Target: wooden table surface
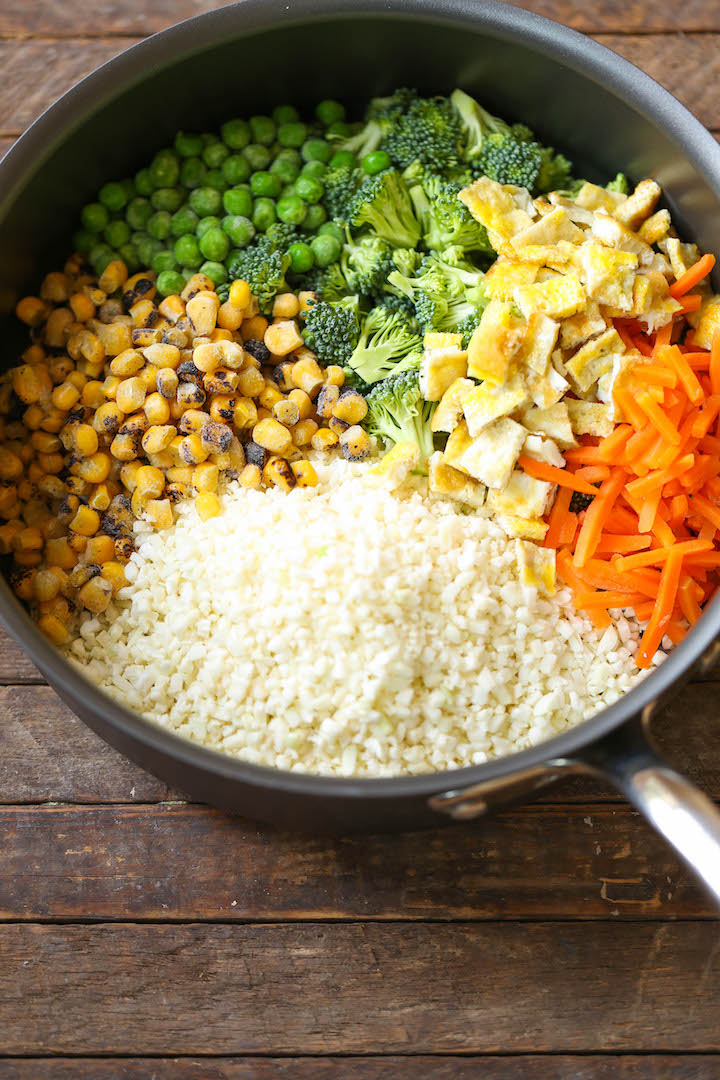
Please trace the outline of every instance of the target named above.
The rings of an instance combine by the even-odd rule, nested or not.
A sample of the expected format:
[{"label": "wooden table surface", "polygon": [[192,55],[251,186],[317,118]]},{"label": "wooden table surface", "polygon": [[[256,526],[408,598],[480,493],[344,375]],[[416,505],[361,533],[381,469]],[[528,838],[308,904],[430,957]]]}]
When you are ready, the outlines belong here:
[{"label": "wooden table surface", "polygon": [[[1,640],[0,657],[0,1080],[137,1080],[148,1077],[187,1080],[378,1080],[383,1077],[431,1080],[550,1078],[561,1080],[714,1080],[720,1076],[720,939],[716,912],[667,848],[613,791],[583,780],[555,787],[543,800],[482,823],[402,837],[327,839],[285,834],[191,804],[108,748],[65,708],[13,642]],[[216,5],[206,0],[1,0],[0,13],[0,153],[47,106],[79,78],[142,36]],[[653,0],[533,0],[523,5],[586,32],[634,61],[674,92],[711,129],[720,130],[720,1],[698,0],[665,6]],[[655,730],[669,757],[720,800],[720,675],[710,675],[658,718]]]}]

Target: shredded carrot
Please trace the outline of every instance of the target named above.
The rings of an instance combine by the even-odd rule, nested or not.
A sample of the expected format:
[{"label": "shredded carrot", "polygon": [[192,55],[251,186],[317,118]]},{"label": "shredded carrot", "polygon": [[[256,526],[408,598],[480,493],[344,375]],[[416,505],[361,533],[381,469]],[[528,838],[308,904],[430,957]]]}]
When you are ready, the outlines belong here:
[{"label": "shredded carrot", "polygon": [[600,454],[600,448],[592,445],[585,445],[567,450],[564,455],[567,463],[572,465],[607,464]]},{"label": "shredded carrot", "polygon": [[598,490],[586,481],[577,477],[566,469],[562,469],[536,460],[525,455],[521,455],[518,459],[517,464],[525,473],[535,479],[557,484],[561,487],[567,487],[574,491],[586,494],[596,495]]},{"label": "shredded carrot", "polygon": [[[573,565],[572,556],[567,548],[561,548],[556,556],[558,572],[567,585],[576,593],[587,591],[586,585],[578,576]],[[587,614],[597,629],[607,628],[612,622],[606,610],[590,609]]]},{"label": "shredded carrot", "polygon": [[696,405],[704,399],[704,392],[696,374],[687,362],[684,355],[677,346],[667,346],[658,350],[657,356],[660,361],[675,371],[689,399]]},{"label": "shredded carrot", "polygon": [[649,532],[653,528],[661,496],[661,489],[656,487],[646,496],[642,502],[638,516],[638,526],[641,533]]},{"label": "shredded carrot", "polygon": [[616,468],[608,479],[603,482],[593,501],[587,509],[585,519],[578,535],[574,556],[574,565],[581,568],[593,554],[599,541],[606,519],[613,507],[617,498],[625,483],[626,475],[622,468]]},{"label": "shredded carrot", "polygon": [[609,477],[611,468],[607,465],[587,465],[575,470],[573,475],[586,481],[592,484],[601,482]]},{"label": "shredded carrot", "polygon": [[[618,387],[613,392],[615,402],[619,407],[625,417],[636,429],[640,428],[644,425],[645,419],[644,411],[639,407],[639,401],[635,397],[628,387]],[[648,399],[653,400],[653,404],[657,407],[657,403],[652,399],[652,395],[647,390],[643,393]]]},{"label": "shredded carrot", "polygon": [[713,546],[709,541],[695,539],[676,544],[671,548],[660,548],[624,557],[616,558],[612,560],[613,569],[617,572],[624,572],[631,571],[637,568],[661,564],[665,562],[671,552],[679,553],[681,558],[702,554],[711,550]]},{"label": "shredded carrot", "polygon": [[628,444],[634,434],[634,430],[632,426],[628,424],[619,424],[611,434],[603,439],[599,444],[597,448],[599,455],[604,461],[611,462],[617,462],[619,454]]},{"label": "shredded carrot", "polygon": [[712,503],[702,494],[698,493],[690,497],[690,509],[714,524],[716,528],[720,528],[720,509]]},{"label": "shredded carrot", "polygon": [[705,540],[714,541],[717,531],[715,525],[710,521],[704,520],[702,525],[698,533],[698,539]]},{"label": "shredded carrot", "polygon": [[681,275],[669,289],[669,294],[673,299],[677,299],[685,295],[701,281],[710,274],[715,264],[715,257],[711,254],[705,254],[696,263]]},{"label": "shredded carrot", "polygon": [[677,386],[678,378],[674,370],[659,364],[648,364],[646,365],[639,365],[634,371],[634,375],[640,382],[654,384],[673,389]]},{"label": "shredded carrot", "polygon": [[682,565],[682,554],[673,548],[665,561],[655,606],[647,628],[644,633],[636,659],[639,668],[648,668],[661,643],[666,628],[671,619],[679,584]]},{"label": "shredded carrot", "polygon": [[598,543],[595,554],[616,554],[623,555],[645,550],[650,547],[651,539],[650,535],[628,535],[604,533]]},{"label": "shredded carrot", "polygon": [[720,330],[717,330],[714,334],[711,347],[709,368],[712,391],[713,394],[720,394]]},{"label": "shredded carrot", "polygon": [[564,520],[569,511],[569,507],[573,492],[568,488],[561,488],[558,492],[548,518],[548,528],[542,545],[546,548],[558,548],[560,541],[560,537]]},{"label": "shredded carrot", "polygon": [[662,327],[656,332],[654,342],[654,353],[656,353],[659,348],[670,344],[673,332],[673,323],[672,320]]},{"label": "shredded carrot", "polygon": [[702,304],[703,297],[699,294],[688,294],[681,299],[681,308],[675,313],[679,315],[685,314],[699,310]]},{"label": "shredded carrot", "polygon": [[699,414],[695,419],[691,428],[691,434],[697,438],[703,438],[708,432],[712,424],[720,412],[720,394],[707,396],[704,404]]},{"label": "shredded carrot", "polygon": [[[578,523],[578,515],[569,511],[564,520],[560,531],[559,542],[562,545],[568,545],[573,543],[577,531]],[[570,489],[559,489],[565,491]]]},{"label": "shredded carrot", "polygon": [[609,591],[597,591],[599,592],[577,594],[574,598],[574,606],[578,609],[603,608],[603,609],[636,607],[634,606],[645,601],[645,596],[641,593],[625,593]]},{"label": "shredded carrot", "polygon": [[638,531],[637,524],[637,516],[623,507],[616,504],[608,516],[605,525],[605,532],[613,534],[628,534],[637,535]]},{"label": "shredded carrot", "polygon": [[678,596],[681,609],[684,616],[692,626],[698,621],[701,615],[701,610],[695,590],[695,583],[691,577],[684,575],[681,581],[678,592]]},{"label": "shredded carrot", "polygon": [[637,402],[633,401],[633,408],[638,407],[664,439],[671,443],[678,444],[682,441],[679,431],[672,423],[664,411],[647,391],[643,391],[638,395]]},{"label": "shredded carrot", "polygon": [[682,521],[688,513],[689,508],[689,504],[687,495],[679,493],[672,498],[671,507],[671,521]]}]

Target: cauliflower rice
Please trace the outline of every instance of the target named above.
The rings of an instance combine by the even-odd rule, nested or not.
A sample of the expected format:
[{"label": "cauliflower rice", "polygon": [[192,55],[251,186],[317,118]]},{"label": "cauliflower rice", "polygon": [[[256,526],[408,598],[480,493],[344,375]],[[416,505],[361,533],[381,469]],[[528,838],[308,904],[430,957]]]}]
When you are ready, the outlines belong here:
[{"label": "cauliflower rice", "polygon": [[451,502],[423,496],[419,481],[399,494],[372,487],[365,478],[366,466],[337,461],[317,466],[321,485],[285,493],[226,487],[222,514],[203,523],[190,502],[180,506],[177,525],[159,533],[138,522],[138,548],[126,570],[130,583],[102,616],[86,615],[69,653],[83,672],[101,688],[158,725],[210,747],[259,764],[322,774],[380,776],[441,770],[476,764],[542,742],[616,700],[641,677],[634,664],[638,629],[622,617],[602,632],[573,610],[569,591],[562,588],[550,599],[518,582],[517,547],[488,517],[460,512]]}]

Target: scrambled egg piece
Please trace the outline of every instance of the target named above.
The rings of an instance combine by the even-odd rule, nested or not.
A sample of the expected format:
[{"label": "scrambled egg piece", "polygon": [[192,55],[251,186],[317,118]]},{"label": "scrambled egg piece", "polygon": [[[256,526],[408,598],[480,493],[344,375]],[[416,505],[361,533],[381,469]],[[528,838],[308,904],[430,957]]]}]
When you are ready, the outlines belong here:
[{"label": "scrambled egg piece", "polygon": [[497,384],[503,383],[507,375],[510,361],[522,342],[525,331],[525,324],[515,315],[511,304],[500,300],[491,300],[484,311],[479,324],[473,333],[468,346],[467,374],[473,377]]},{"label": "scrambled egg piece", "polygon": [[451,433],[457,426],[462,415],[462,405],[464,400],[477,385],[472,381],[462,377],[456,379],[448,388],[443,395],[431,419],[431,431],[436,432],[446,432]]},{"label": "scrambled egg piece", "polygon": [[518,249],[531,245],[540,245],[545,246],[556,245],[561,241],[567,241],[572,244],[581,244],[584,237],[583,231],[574,224],[568,215],[567,211],[561,207],[557,207],[532,224],[526,229],[514,236],[511,241],[512,246]]},{"label": "scrambled egg piece", "polygon": [[627,196],[619,192],[609,191],[605,188],[591,183],[586,182],[580,190],[575,199],[579,206],[592,211],[603,210],[610,214],[627,199]]},{"label": "scrambled egg piece", "polygon": [[556,567],[556,551],[518,540],[517,547],[517,555],[521,582],[525,585],[536,588],[540,592],[551,595],[555,593]]},{"label": "scrambled egg piece", "polygon": [[632,194],[613,211],[616,219],[633,231],[637,230],[640,226],[653,212],[662,192],[660,187],[654,180],[645,179],[638,184]]},{"label": "scrambled egg piece", "polygon": [[537,273],[537,267],[523,262],[511,262],[499,259],[490,267],[483,280],[483,291],[491,300],[510,301],[517,286],[534,283]]},{"label": "scrambled egg piece", "polygon": [[559,343],[562,349],[568,350],[573,349],[584,343],[607,328],[607,321],[600,311],[598,303],[589,299],[584,310],[565,320],[560,325]]},{"label": "scrambled egg piece", "polygon": [[625,312],[631,310],[633,297],[633,281],[638,265],[638,256],[632,253],[608,248],[597,244],[587,243],[581,248],[582,275],[589,296],[600,304],[611,306]]},{"label": "scrambled egg piece", "polygon": [[558,372],[554,366],[550,366],[546,375],[538,375],[531,371],[526,371],[526,385],[535,405],[541,408],[548,408],[562,399],[569,388],[569,382]]},{"label": "scrambled egg piece", "polygon": [[625,346],[616,330],[612,327],[598,337],[588,342],[578,350],[566,364],[567,370],[581,391],[587,393],[591,388],[603,375],[612,370],[614,356],[625,352]]},{"label": "scrambled egg piece", "polygon": [[481,432],[464,452],[456,466],[490,488],[503,488],[507,485],[521,451],[526,435],[525,427],[504,416]]},{"label": "scrambled egg piece", "polygon": [[458,378],[466,376],[468,367],[468,353],[454,346],[447,347],[426,349],[422,356],[419,374],[419,384],[422,395],[428,401],[439,401],[452,383]]},{"label": "scrambled egg piece", "polygon": [[462,334],[431,331],[424,334],[423,345],[425,350],[444,349],[461,349],[463,337]]},{"label": "scrambled egg piece", "polygon": [[699,249],[696,244],[683,243],[680,239],[669,237],[657,244],[668,258],[674,277],[679,278],[701,258]]},{"label": "scrambled egg piece", "polygon": [[428,485],[430,492],[477,508],[482,507],[485,500],[486,490],[485,486],[466,474],[445,463],[443,453],[437,450],[428,460]]},{"label": "scrambled egg piece", "polygon": [[586,300],[586,292],[577,277],[556,275],[548,279],[530,285],[517,287],[514,294],[514,301],[527,319],[533,311],[557,318],[566,318],[575,314],[584,307]]},{"label": "scrambled egg piece", "polygon": [[477,386],[464,398],[462,406],[470,435],[474,437],[495,421],[514,412],[528,401],[528,391],[521,376],[516,372],[507,382],[499,386],[493,386],[487,383]]},{"label": "scrambled egg piece", "polygon": [[446,444],[444,452],[444,460],[446,464],[451,465],[455,468],[462,469],[461,462],[465,452],[471,445],[473,440],[469,434],[466,421],[462,420],[453,430]]},{"label": "scrambled egg piece", "polygon": [[531,408],[522,412],[522,421],[526,429],[531,432],[542,434],[555,441],[561,450],[577,446],[572,429],[566,399],[553,405],[547,409]]},{"label": "scrambled egg piece", "polygon": [[608,404],[568,399],[567,404],[571,423],[574,434],[578,435],[587,434],[594,436],[604,437],[611,434],[615,426],[612,407]]},{"label": "scrambled egg piece", "polygon": [[495,519],[509,537],[539,542],[543,540],[548,529],[548,525],[541,519],[526,519],[516,516],[502,513],[497,515]]},{"label": "scrambled egg piece", "polygon": [[488,494],[486,507],[494,513],[504,513],[527,519],[539,518],[544,514],[555,485],[532,478],[520,470],[514,470],[506,486],[501,490],[491,490]]},{"label": "scrambled egg piece", "polygon": [[559,468],[564,468],[566,463],[555,442],[538,434],[527,434],[523,448],[523,455]]},{"label": "scrambled egg piece", "polygon": [[458,193],[460,200],[465,204],[472,216],[487,229],[491,245],[497,249],[502,241],[508,240],[531,225],[532,219],[527,211],[519,208],[513,195],[497,182],[486,177],[482,177]]},{"label": "scrambled egg piece", "polygon": [[645,220],[638,231],[639,238],[645,243],[652,246],[667,238],[671,227],[671,218],[668,210],[662,209]]},{"label": "scrambled egg piece", "polygon": [[391,491],[401,487],[420,463],[420,449],[414,442],[399,442],[384,456],[378,464],[369,469],[365,475],[371,484],[385,487]]},{"label": "scrambled egg piece", "polygon": [[524,337],[516,358],[518,368],[529,368],[538,375],[545,375],[548,369],[551,356],[556,344],[560,328],[558,323],[542,313],[534,312],[529,317]]},{"label": "scrambled egg piece", "polygon": [[703,349],[711,349],[714,335],[720,327],[720,296],[711,296],[701,308],[699,316],[693,335],[694,344]]}]

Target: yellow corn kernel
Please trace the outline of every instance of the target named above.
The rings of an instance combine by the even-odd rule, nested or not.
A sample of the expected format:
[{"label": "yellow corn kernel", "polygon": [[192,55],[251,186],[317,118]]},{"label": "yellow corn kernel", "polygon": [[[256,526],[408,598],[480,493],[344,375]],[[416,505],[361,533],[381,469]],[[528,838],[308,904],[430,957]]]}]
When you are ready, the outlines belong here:
[{"label": "yellow corn kernel", "polygon": [[318,451],[328,450],[336,446],[339,442],[339,438],[337,434],[329,429],[325,428],[320,428],[311,438],[311,444],[312,448]]},{"label": "yellow corn kernel", "polygon": [[273,376],[279,390],[286,394],[295,389],[296,385],[292,377],[293,360],[286,360],[275,367]]},{"label": "yellow corn kernel", "polygon": [[164,472],[169,468],[173,467],[175,459],[170,451],[166,449],[153,454],[153,453],[147,455],[148,464]]},{"label": "yellow corn kernel", "polygon": [[[112,589],[112,594],[116,595],[119,590],[125,587],[128,583],[124,571],[123,564],[115,560],[113,554],[113,559],[104,561],[102,565],[101,573],[101,577],[109,583]],[[113,553],[115,546],[113,542]]]},{"label": "yellow corn kernel", "polygon": [[60,348],[66,343],[68,335],[68,329],[74,321],[72,313],[69,308],[57,308],[49,315],[45,325],[44,336],[45,343],[54,348]]},{"label": "yellow corn kernel", "polygon": [[64,570],[70,570],[77,564],[77,557],[74,551],[70,547],[67,537],[48,539],[45,544],[45,558],[50,567],[55,566]]},{"label": "yellow corn kernel", "polygon": [[18,318],[27,325],[31,327],[36,327],[46,320],[52,310],[50,306],[37,297],[29,296],[20,300],[17,305],[15,311]]},{"label": "yellow corn kernel", "polygon": [[106,610],[112,598],[113,590],[111,584],[101,576],[97,575],[90,580],[78,590],[77,597],[80,603],[89,611],[98,614]]},{"label": "yellow corn kernel", "polygon": [[91,485],[83,479],[72,474],[66,481],[69,494],[79,499],[89,496],[91,489]]},{"label": "yellow corn kernel", "polygon": [[330,365],[325,370],[325,379],[326,385],[335,385],[339,387],[343,386],[346,378],[344,370],[340,367],[336,365]]},{"label": "yellow corn kernel", "polygon": [[161,394],[164,398],[169,400],[175,398],[179,382],[179,379],[175,370],[170,367],[164,367],[157,371],[156,378],[157,392]]},{"label": "yellow corn kernel", "polygon": [[305,419],[294,425],[291,432],[293,444],[298,447],[302,447],[311,444],[313,437],[318,430],[318,426],[317,422],[311,419]]},{"label": "yellow corn kernel", "polygon": [[238,390],[239,394],[245,397],[252,398],[257,397],[263,390],[265,386],[265,381],[260,371],[255,367],[249,367],[240,372],[238,383]]},{"label": "yellow corn kernel", "polygon": [[8,522],[0,527],[0,554],[7,555],[13,550],[13,538],[19,530],[20,526],[12,522]]},{"label": "yellow corn kernel", "polygon": [[70,530],[75,533],[85,537],[91,537],[98,531],[100,524],[100,516],[96,511],[85,505],[81,505],[69,525]]},{"label": "yellow corn kernel", "polygon": [[66,381],[76,387],[81,394],[88,380],[84,374],[76,370],[74,370],[68,374]]},{"label": "yellow corn kernel", "polygon": [[264,343],[271,353],[276,356],[286,356],[303,346],[303,339],[299,332],[296,322],[292,319],[276,321],[268,327],[264,336]]},{"label": "yellow corn kernel", "polygon": [[49,432],[56,433],[60,431],[64,424],[66,415],[63,411],[51,407],[47,412],[40,425],[41,429]]},{"label": "yellow corn kernel", "polygon": [[166,476],[167,480],[171,483],[191,485],[194,471],[192,467],[183,465],[174,467],[168,470]]},{"label": "yellow corn kernel", "polygon": [[312,291],[302,290],[298,293],[299,311],[300,316],[305,315],[311,306],[318,302],[319,298],[318,294]]},{"label": "yellow corn kernel", "polygon": [[63,455],[59,453],[51,454],[38,454],[37,461],[43,473],[47,474],[56,475],[60,473],[65,466],[65,461]]},{"label": "yellow corn kernel", "polygon": [[14,557],[14,561],[18,566],[27,567],[36,567],[40,565],[42,561],[42,553],[38,550],[29,550],[27,551],[15,552]]},{"label": "yellow corn kernel", "polygon": [[48,358],[46,353],[41,344],[34,344],[29,346],[22,355],[23,362],[33,365],[44,361]]},{"label": "yellow corn kernel", "polygon": [[318,416],[324,419],[330,419],[333,415],[333,411],[338,401],[340,392],[338,387],[334,385],[327,385],[322,388],[319,394],[315,405]]},{"label": "yellow corn kernel", "polygon": [[316,397],[323,385],[323,373],[316,359],[310,354],[301,358],[294,363],[292,370],[292,377],[298,388],[306,392],[312,400]]},{"label": "yellow corn kernel", "polygon": [[313,466],[309,461],[303,459],[291,463],[291,468],[296,480],[297,486],[302,487],[311,487],[318,485],[318,478],[315,470]]},{"label": "yellow corn kernel", "polygon": [[299,408],[296,402],[286,399],[280,398],[272,407],[272,413],[274,418],[287,427],[295,426],[299,421]]},{"label": "yellow corn kernel", "polygon": [[48,474],[44,474],[37,482],[38,493],[48,499],[56,499],[61,500],[67,495],[68,491],[67,484],[56,475]]},{"label": "yellow corn kernel", "polygon": [[135,489],[137,472],[142,467],[142,463],[136,460],[132,460],[123,465],[120,472],[120,479],[125,489],[132,492]]},{"label": "yellow corn kernel", "polygon": [[111,401],[100,405],[96,411],[92,421],[92,425],[95,431],[106,438],[112,438],[118,431],[125,418],[125,413],[118,407],[116,403]]},{"label": "yellow corn kernel", "polygon": [[151,364],[147,364],[138,374],[138,377],[145,383],[147,394],[152,394],[156,392],[157,386],[157,375],[158,369]]},{"label": "yellow corn kernel", "polygon": [[132,348],[124,351],[113,358],[110,364],[110,370],[112,374],[122,378],[127,378],[139,372],[144,366],[145,360],[142,354],[138,351]]},{"label": "yellow corn kernel", "polygon": [[41,285],[40,294],[41,298],[56,303],[63,303],[69,299],[71,284],[69,276],[60,272],[53,272],[46,275]]},{"label": "yellow corn kernel", "polygon": [[128,277],[128,272],[125,263],[121,260],[113,260],[108,264],[98,280],[98,284],[99,288],[108,294],[112,294],[124,285]]},{"label": "yellow corn kernel", "polygon": [[105,451],[98,451],[83,459],[77,466],[77,474],[82,480],[86,481],[90,484],[102,484],[108,479],[112,465],[112,456]]},{"label": "yellow corn kernel", "polygon": [[229,291],[229,301],[235,308],[244,309],[248,306],[251,300],[251,292],[249,284],[243,280],[236,280],[231,285]]},{"label": "yellow corn kernel", "polygon": [[246,462],[244,449],[243,445],[237,437],[233,436],[227,449],[220,453],[215,453],[210,455],[210,459],[222,471],[231,470],[238,472],[244,467]]},{"label": "yellow corn kernel", "polygon": [[300,304],[297,296],[294,293],[288,292],[277,295],[273,303],[272,314],[274,319],[293,319],[299,314]]},{"label": "yellow corn kernel", "polygon": [[0,486],[0,516],[6,519],[13,517],[18,500],[18,489],[14,484],[6,483]]},{"label": "yellow corn kernel", "polygon": [[260,446],[276,454],[281,454],[292,446],[292,438],[287,428],[271,417],[259,421],[253,428],[252,434],[253,440]]},{"label": "yellow corn kernel", "polygon": [[84,406],[93,409],[99,408],[106,401],[103,385],[99,380],[92,380],[87,382],[83,388],[81,396],[81,401]]},{"label": "yellow corn kernel", "polygon": [[193,352],[193,362],[200,372],[207,373],[212,372],[223,364],[223,352],[220,342],[208,342],[196,346]]},{"label": "yellow corn kernel", "polygon": [[213,292],[214,288],[214,284],[208,276],[198,271],[190,278],[182,292],[181,297],[186,303],[200,292]]},{"label": "yellow corn kernel", "polygon": [[232,422],[234,418],[234,412],[236,401],[235,397],[229,395],[221,394],[212,396],[209,402],[209,412],[212,419],[217,422]]},{"label": "yellow corn kernel", "polygon": [[189,299],[186,306],[186,311],[197,335],[208,335],[215,329],[217,316],[219,308],[219,301],[215,292],[203,291]]},{"label": "yellow corn kernel", "polygon": [[241,397],[234,402],[233,422],[237,429],[241,429],[254,426],[257,422],[257,407],[252,399],[245,397]]},{"label": "yellow corn kernel", "polygon": [[160,497],[164,489],[165,483],[165,476],[160,470],[152,466],[142,466],[138,471],[136,477],[136,493],[145,498],[151,498],[156,499]]},{"label": "yellow corn kernel", "polygon": [[11,377],[12,387],[16,394],[24,404],[29,405],[47,398],[52,392],[52,382],[47,368],[43,365],[21,365],[11,370]]},{"label": "yellow corn kernel", "polygon": [[116,398],[117,390],[122,381],[119,377],[108,375],[103,383],[103,387],[106,398],[110,401],[114,401]]},{"label": "yellow corn kernel", "polygon": [[263,341],[265,332],[268,326],[268,320],[263,316],[258,314],[244,319],[241,328],[241,334],[244,341],[253,340]]},{"label": "yellow corn kernel", "polygon": [[94,428],[89,424],[81,423],[73,426],[72,431],[73,446],[76,452],[84,457],[89,457],[98,451],[98,435]]},{"label": "yellow corn kernel", "polygon": [[69,299],[69,306],[76,320],[83,323],[94,317],[96,311],[96,307],[91,298],[80,292],[75,292]]},{"label": "yellow corn kernel", "polygon": [[255,490],[260,489],[262,482],[262,475],[260,467],[255,464],[247,464],[241,471],[238,478],[239,483],[245,488]]},{"label": "yellow corn kernel", "polygon": [[109,324],[98,324],[95,331],[97,337],[100,343],[104,348],[107,356],[114,357],[131,348],[133,344],[131,327],[124,322],[116,321]]},{"label": "yellow corn kernel", "polygon": [[109,562],[114,559],[115,550],[114,547],[114,541],[110,536],[104,535],[100,535],[89,539],[85,551],[86,556],[89,564],[95,564],[99,565]]},{"label": "yellow corn kernel", "polygon": [[54,599],[60,593],[61,581],[59,576],[52,569],[39,570],[33,581],[33,591],[35,599],[40,602],[46,602]]},{"label": "yellow corn kernel", "polygon": [[195,498],[195,508],[202,521],[206,521],[218,515],[221,509],[221,505],[217,495],[211,492],[202,492]]},{"label": "yellow corn kernel", "polygon": [[65,624],[58,618],[51,614],[44,614],[38,620],[37,626],[47,638],[54,644],[59,646],[66,643],[69,638],[69,632]]},{"label": "yellow corn kernel", "polygon": [[343,392],[340,396],[333,408],[332,413],[333,417],[342,420],[351,425],[358,424],[366,417],[368,409],[367,403],[364,397],[358,391],[350,389]]},{"label": "yellow corn kernel", "polygon": [[[53,453],[61,450],[62,445],[57,435],[38,430],[32,433],[30,441],[31,446],[38,452],[43,453]],[[0,448],[0,479],[12,479],[16,477],[8,476],[4,475],[3,464],[3,452]]]},{"label": "yellow corn kernel", "polygon": [[151,325],[151,321],[154,323],[155,306],[152,300],[143,298],[132,305],[129,310],[129,314],[135,327],[139,328]]},{"label": "yellow corn kernel", "polygon": [[151,425],[163,425],[167,424],[170,417],[170,407],[167,400],[161,394],[156,392],[150,395],[146,400],[143,407],[148,421]]},{"label": "yellow corn kernel", "polygon": [[339,440],[340,445],[343,455],[347,460],[354,461],[361,461],[367,458],[370,454],[371,446],[369,437],[365,431],[357,425],[353,425],[340,435]]},{"label": "yellow corn kernel", "polygon": [[185,315],[185,305],[180,296],[173,294],[164,298],[158,306],[158,310],[160,314],[174,324]]},{"label": "yellow corn kernel", "polygon": [[265,384],[258,396],[258,401],[259,405],[271,411],[276,403],[284,400],[284,396],[273,382],[266,379]]},{"label": "yellow corn kernel", "polygon": [[262,472],[262,477],[266,484],[275,486],[286,492],[290,491],[296,484],[296,479],[289,463],[283,457],[272,456],[269,459]]},{"label": "yellow corn kernel", "polygon": [[244,314],[243,309],[234,307],[228,300],[221,305],[218,311],[217,320],[218,327],[234,332],[238,330],[243,322]]},{"label": "yellow corn kernel", "polygon": [[147,394],[147,389],[143,381],[139,377],[134,377],[122,381],[117,388],[116,401],[117,405],[124,413],[129,414],[143,407]]},{"label": "yellow corn kernel", "polygon": [[40,429],[42,423],[45,418],[45,412],[41,406],[37,404],[32,404],[26,409],[23,415],[23,422],[28,429],[34,431]]},{"label": "yellow corn kernel", "polygon": [[197,465],[193,472],[192,482],[194,487],[197,492],[213,492],[216,490],[219,478],[219,470],[217,465],[208,461],[206,461]]},{"label": "yellow corn kernel", "polygon": [[176,370],[181,361],[181,355],[180,350],[177,345],[161,342],[157,342],[148,346],[143,349],[143,355],[146,361],[158,368]]},{"label": "yellow corn kernel", "polygon": [[118,460],[125,462],[129,462],[137,457],[138,449],[136,438],[128,434],[117,434],[113,440],[110,447],[111,454]]},{"label": "yellow corn kernel", "polygon": [[206,460],[209,455],[207,450],[203,446],[200,436],[196,434],[192,434],[184,437],[181,441],[178,451],[180,461],[189,465],[196,465]]},{"label": "yellow corn kernel", "polygon": [[110,506],[111,496],[108,486],[104,483],[99,483],[89,498],[89,506],[99,512],[104,512]]},{"label": "yellow corn kernel", "polygon": [[41,531],[36,526],[28,526],[19,530],[15,535],[13,541],[13,547],[16,552],[35,550],[42,550],[44,541]]},{"label": "yellow corn kernel", "polygon": [[123,286],[123,294],[131,292],[150,300],[154,299],[156,292],[156,287],[154,283],[154,275],[146,271],[141,271],[126,280]]},{"label": "yellow corn kernel", "polygon": [[23,472],[23,463],[19,456],[4,447],[0,447],[0,480],[7,481],[13,480],[19,478]]},{"label": "yellow corn kernel", "polygon": [[167,449],[177,434],[176,428],[170,425],[151,426],[142,438],[142,447],[146,454],[157,454]]}]

